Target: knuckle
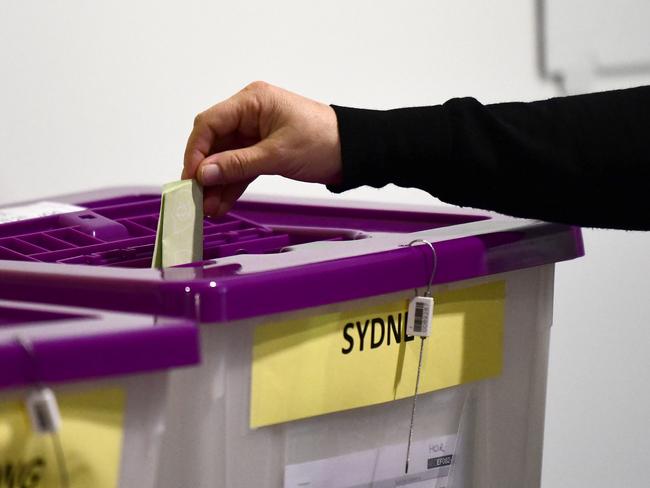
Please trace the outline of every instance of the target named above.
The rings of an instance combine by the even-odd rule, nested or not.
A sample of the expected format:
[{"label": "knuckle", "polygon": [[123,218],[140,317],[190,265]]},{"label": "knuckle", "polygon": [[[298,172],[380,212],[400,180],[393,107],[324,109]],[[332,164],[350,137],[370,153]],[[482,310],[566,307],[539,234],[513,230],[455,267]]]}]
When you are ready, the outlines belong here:
[{"label": "knuckle", "polygon": [[259,113],[263,108],[269,99],[268,90],[269,85],[262,81],[255,81],[250,83],[240,92],[239,103],[243,110],[250,113]]},{"label": "knuckle", "polygon": [[195,116],[194,121],[193,123],[194,127],[201,125],[205,119],[205,112],[201,112]]},{"label": "knuckle", "polygon": [[268,89],[270,85],[267,83],[263,81],[258,80],[250,83],[244,88],[244,91],[261,92],[262,92]]}]

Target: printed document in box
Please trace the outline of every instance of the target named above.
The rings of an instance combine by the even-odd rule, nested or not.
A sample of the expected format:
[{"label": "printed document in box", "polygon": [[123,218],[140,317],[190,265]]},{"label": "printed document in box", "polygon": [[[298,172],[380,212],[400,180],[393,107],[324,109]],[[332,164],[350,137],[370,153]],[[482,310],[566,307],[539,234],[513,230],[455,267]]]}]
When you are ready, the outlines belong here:
[{"label": "printed document in box", "polygon": [[409,474],[405,474],[406,443],[385,446],[381,448],[352,453],[330,458],[286,466],[284,488],[392,488],[396,487],[419,488],[448,488],[448,481],[453,467],[456,445],[456,434],[413,442],[411,450]]}]

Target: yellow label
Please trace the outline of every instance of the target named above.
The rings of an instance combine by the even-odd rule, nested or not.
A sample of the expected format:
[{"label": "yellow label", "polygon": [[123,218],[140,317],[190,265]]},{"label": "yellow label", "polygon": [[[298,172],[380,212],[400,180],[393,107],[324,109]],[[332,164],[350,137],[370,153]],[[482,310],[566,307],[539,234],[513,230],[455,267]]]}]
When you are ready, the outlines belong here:
[{"label": "yellow label", "polygon": [[[421,338],[406,336],[405,329],[408,300],[402,300],[364,309],[344,310],[320,316],[258,326],[254,332],[250,424],[254,428],[413,396]],[[431,336],[425,339],[422,371],[419,392],[423,393],[499,375],[502,369],[505,284],[503,281],[436,294]]]},{"label": "yellow label", "polygon": [[62,421],[59,437],[63,455],[62,460],[56,453],[54,435],[33,433],[24,402],[17,400],[0,403],[0,488],[62,488],[62,468],[67,474],[70,488],[118,488],[125,394],[120,388],[73,393],[62,393],[57,395]]}]

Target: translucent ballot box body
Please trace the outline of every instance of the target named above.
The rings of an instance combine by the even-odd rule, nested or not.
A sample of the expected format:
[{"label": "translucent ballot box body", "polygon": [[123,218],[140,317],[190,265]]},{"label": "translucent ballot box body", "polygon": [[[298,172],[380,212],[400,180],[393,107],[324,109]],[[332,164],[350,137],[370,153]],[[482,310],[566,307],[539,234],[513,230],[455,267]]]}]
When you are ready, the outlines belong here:
[{"label": "translucent ballot box body", "polygon": [[15,487],[109,488],[116,487],[155,487],[167,409],[166,401],[171,368],[198,363],[198,336],[195,325],[183,319],[154,320],[146,316],[0,300],[0,486]]},{"label": "translucent ballot box body", "polygon": [[[360,205],[240,201],[226,217],[204,222],[204,262],[160,270],[150,269],[160,196],[152,191],[127,189],[55,199],[66,213],[0,225],[0,296],[19,298],[31,292],[51,302],[190,318],[200,326],[202,358],[201,366],[172,373],[167,416],[176,419],[167,426],[156,487],[232,487],[516,487],[539,486],[549,334],[552,317],[554,263],[583,255],[580,230],[570,227],[446,209],[383,210]],[[428,282],[435,302],[430,336],[423,340],[405,332],[410,299],[428,293]]]}]

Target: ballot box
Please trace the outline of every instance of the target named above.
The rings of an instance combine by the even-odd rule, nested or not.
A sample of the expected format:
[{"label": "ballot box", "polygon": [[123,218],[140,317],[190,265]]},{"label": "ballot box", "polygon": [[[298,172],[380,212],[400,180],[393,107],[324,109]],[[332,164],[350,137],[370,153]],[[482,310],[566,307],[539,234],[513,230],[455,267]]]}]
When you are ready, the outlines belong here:
[{"label": "ballot box", "polygon": [[185,319],[155,319],[150,316],[0,300],[0,487],[29,487],[68,488],[155,487],[166,418],[170,370],[197,363],[199,358],[198,333],[194,323]]},{"label": "ballot box", "polygon": [[[125,188],[69,196],[0,210],[6,221],[19,213],[22,220],[0,224],[0,296],[13,300],[33,296],[44,302],[184,318],[200,327],[201,366],[171,372],[167,418],[156,487],[395,487],[534,487],[540,484],[548,346],[552,316],[554,264],[584,254],[579,228],[447,208],[381,207],[350,202],[280,201],[276,198],[241,200],[225,217],[204,220],[203,261],[155,270],[151,266],[161,196],[156,190]],[[433,296],[432,320],[423,322],[422,310],[409,304],[416,297]],[[424,323],[431,332],[424,340],[415,334]]]}]

